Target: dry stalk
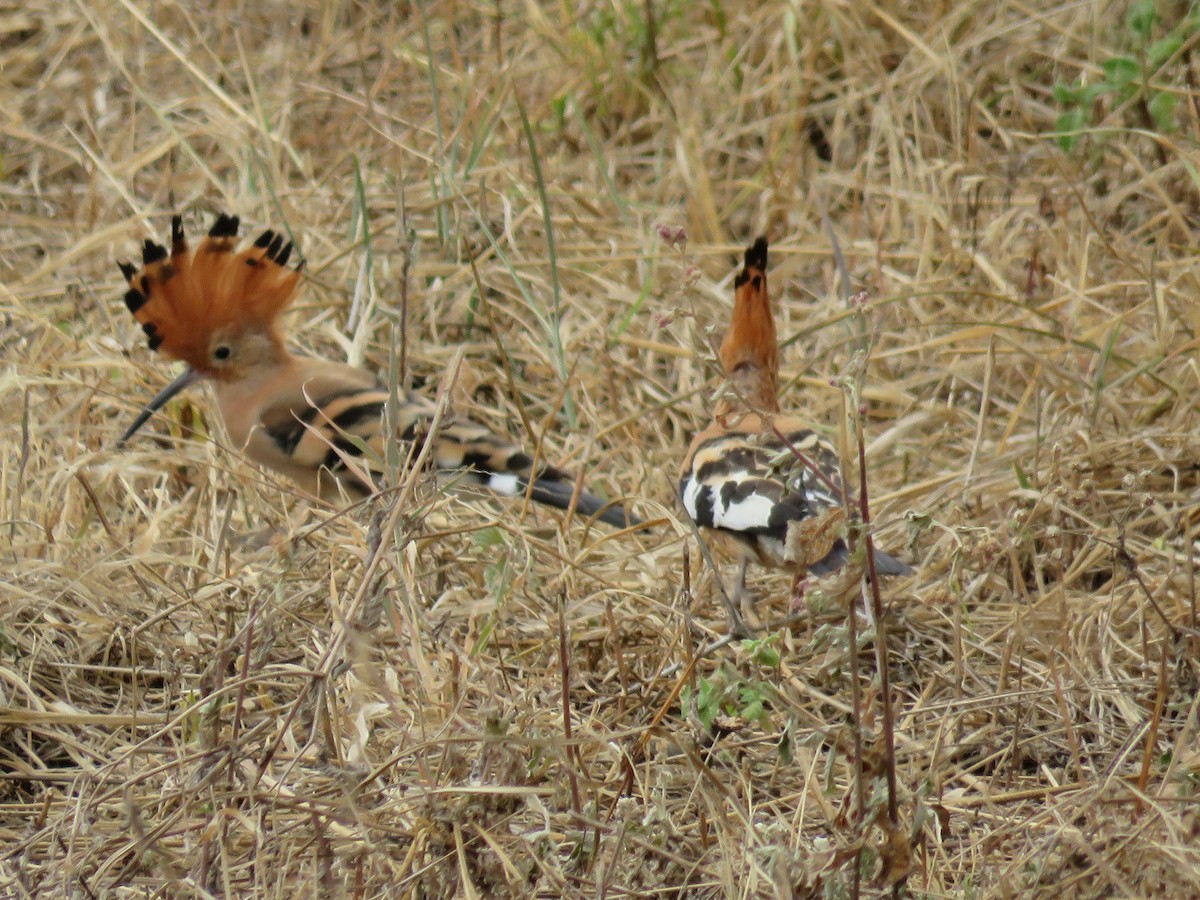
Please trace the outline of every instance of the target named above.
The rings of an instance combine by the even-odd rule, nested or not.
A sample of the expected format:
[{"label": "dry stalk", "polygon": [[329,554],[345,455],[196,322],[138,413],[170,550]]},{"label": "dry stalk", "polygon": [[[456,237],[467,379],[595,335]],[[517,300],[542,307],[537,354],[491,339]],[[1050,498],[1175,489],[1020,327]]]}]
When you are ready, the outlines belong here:
[{"label": "dry stalk", "polygon": [[[884,768],[913,854],[905,890],[934,896],[1189,895],[1200,876],[1194,826],[1197,761],[1196,439],[1200,390],[1190,151],[1200,130],[1195,31],[1171,4],[1157,4],[1144,47],[1132,41],[1125,5],[949,5],[935,21],[911,4],[819,4],[800,20],[790,4],[423,4],[415,17],[383,4],[222,4],[222,16],[200,16],[186,3],[18,4],[0,16],[6,104],[0,127],[0,523],[6,538],[0,600],[0,896],[448,896],[864,895],[898,889],[873,834],[892,827]],[[431,491],[397,447],[394,489],[357,507],[327,512],[229,446],[203,391],[178,399],[121,453],[111,443],[168,372],[127,316],[115,266],[178,211],[199,223],[224,210],[298,236],[309,266],[290,332],[298,351],[341,359],[352,353],[390,385],[431,385],[463,359],[451,412],[481,420],[663,523],[637,539],[506,501]],[[680,594],[726,562],[718,547],[697,557],[674,500],[679,459],[710,409],[711,359],[699,326],[728,320],[731,263],[747,238],[768,232],[784,358],[781,399],[820,425],[846,421],[846,460],[870,476],[846,480],[856,561],[877,535],[923,570],[896,598],[862,594],[878,632],[872,673],[863,622],[820,602],[763,616],[779,669],[750,663],[721,603]],[[1101,95],[1071,150],[1054,134],[1062,100],[1165,38],[1183,42],[1127,96]],[[679,691],[721,685],[734,729],[700,754]],[[860,313],[820,296],[854,281],[875,297],[857,396],[805,373],[834,371],[864,347]],[[344,322],[364,271],[376,305],[348,341]],[[787,595],[788,576],[755,570],[753,589],[766,598]],[[691,235],[685,254],[666,252],[648,221]],[[761,688],[762,711],[743,721],[741,688]],[[828,741],[860,716],[862,748]],[[557,294],[559,356],[544,324]],[[1144,117],[1177,100],[1168,129]],[[577,427],[557,412],[569,393]]]}]

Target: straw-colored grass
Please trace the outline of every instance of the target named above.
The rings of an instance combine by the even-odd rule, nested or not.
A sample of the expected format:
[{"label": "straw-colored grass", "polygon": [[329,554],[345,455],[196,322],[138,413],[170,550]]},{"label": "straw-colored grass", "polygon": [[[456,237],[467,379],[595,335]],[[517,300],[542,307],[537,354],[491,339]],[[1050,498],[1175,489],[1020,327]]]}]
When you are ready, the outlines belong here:
[{"label": "straw-colored grass", "polygon": [[[0,316],[0,529],[0,894],[7,897],[855,896],[906,891],[917,896],[1195,896],[1200,879],[1196,547],[1198,133],[1195,34],[1151,76],[1154,91],[1178,95],[1173,129],[1146,127],[1137,98],[1101,95],[1069,153],[1050,134],[1062,110],[1053,84],[1096,83],[1107,59],[1133,51],[1125,4],[612,2],[575,4],[72,0],[0,10]],[[203,392],[172,406],[122,453],[113,439],[170,372],[123,309],[116,265],[179,210],[196,232],[220,209],[295,235],[311,265],[292,323],[299,347],[387,371],[406,289],[405,377],[453,384],[453,407],[529,443],[662,524],[645,536],[621,535],[518,504],[438,490],[419,472],[365,506],[335,515],[228,447]],[[827,215],[875,336],[863,375],[872,506],[880,545],[914,562],[918,577],[884,585],[899,825],[887,823],[878,671],[862,601],[812,589],[791,623],[787,575],[753,571],[765,646],[718,642],[726,625],[714,578],[673,498],[678,462],[717,389],[708,330],[725,321],[737,251],[766,232],[786,368],[784,402],[840,438],[848,433],[837,376],[854,368],[859,325],[841,300]],[[848,609],[856,609],[862,764],[855,766]],[[689,240],[672,248],[658,234],[660,225],[685,228]],[[1161,2],[1162,35],[1181,11]]]}]

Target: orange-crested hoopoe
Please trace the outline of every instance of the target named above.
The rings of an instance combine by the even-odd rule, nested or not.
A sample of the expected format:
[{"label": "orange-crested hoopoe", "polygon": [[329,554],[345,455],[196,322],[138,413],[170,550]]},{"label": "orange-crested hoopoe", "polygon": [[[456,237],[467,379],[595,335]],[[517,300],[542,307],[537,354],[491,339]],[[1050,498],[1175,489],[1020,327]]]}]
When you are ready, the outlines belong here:
[{"label": "orange-crested hoopoe", "polygon": [[[128,262],[118,263],[129,285],[124,301],[149,338],[149,347],[188,364],[186,369],[154,398],[119,441],[122,445],[167,401],[189,385],[204,380],[213,384],[221,416],[233,443],[251,459],[290,478],[323,499],[361,498],[375,488],[363,464],[364,447],[382,459],[385,441],[384,412],[390,393],[369,373],[350,365],[295,355],[287,347],[279,319],[295,297],[303,266],[287,267],[293,244],[268,229],[250,247],[237,251],[238,216],[219,215],[205,239],[193,251],[186,241],[180,215],[172,219],[171,250],[146,239],[140,268]],[[575,495],[574,479],[559,469],[534,463],[533,457],[481,425],[458,417],[439,428],[431,457],[438,471],[453,471],[502,495],[519,496],[527,491],[533,500],[566,510],[574,499],[576,512],[621,528],[641,521],[584,490]],[[394,437],[402,441],[423,441],[435,414],[436,403],[412,391],[401,393]]]},{"label": "orange-crested hoopoe", "polygon": [[[800,418],[781,414],[777,395],[778,365],[777,339],[767,285],[767,239],[762,236],[745,251],[744,266],[735,279],[735,299],[730,325],[718,352],[730,389],[718,403],[713,422],[694,438],[682,467],[679,491],[685,510],[696,524],[728,536],[741,545],[742,557],[736,595],[744,600],[746,565],[751,557],[765,565],[790,570],[799,578],[806,572],[824,576],[845,564],[849,554],[840,533],[845,520],[838,453]],[[875,553],[876,572],[888,575],[911,574],[911,567],[878,549]]]}]

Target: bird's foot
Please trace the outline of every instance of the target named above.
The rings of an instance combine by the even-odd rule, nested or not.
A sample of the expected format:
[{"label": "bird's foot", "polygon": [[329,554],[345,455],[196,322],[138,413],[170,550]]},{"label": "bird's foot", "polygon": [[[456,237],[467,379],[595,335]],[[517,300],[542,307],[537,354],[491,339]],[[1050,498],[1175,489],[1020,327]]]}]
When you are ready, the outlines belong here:
[{"label": "bird's foot", "polygon": [[797,575],[793,579],[791,589],[791,610],[794,612],[803,612],[807,606],[806,597],[806,593],[812,584],[811,580],[806,576]]},{"label": "bird's foot", "polygon": [[756,597],[745,588],[744,582],[739,582],[729,600],[727,607],[729,615],[729,633],[736,637],[750,639],[755,638],[762,630],[764,626],[755,609]]}]

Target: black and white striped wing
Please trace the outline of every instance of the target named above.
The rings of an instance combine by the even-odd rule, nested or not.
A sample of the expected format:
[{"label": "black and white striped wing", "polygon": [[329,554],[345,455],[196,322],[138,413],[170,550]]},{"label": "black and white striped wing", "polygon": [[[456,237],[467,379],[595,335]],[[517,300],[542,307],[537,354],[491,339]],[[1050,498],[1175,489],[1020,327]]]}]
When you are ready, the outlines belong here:
[{"label": "black and white striped wing", "polygon": [[837,454],[814,432],[803,428],[786,434],[788,445],[771,434],[719,433],[698,444],[680,483],[680,496],[687,513],[697,525],[721,531],[749,546],[762,560],[776,565],[813,567],[833,550],[842,518],[840,478]]},{"label": "black and white striped wing", "polygon": [[[361,494],[375,486],[366,481],[379,473],[372,472],[372,460],[384,459],[388,434],[382,426],[389,392],[379,387],[357,387],[321,394],[305,393],[306,400],[298,412],[291,403],[263,411],[263,428],[273,444],[271,451],[280,457],[275,467],[285,471],[309,470],[317,474],[319,485],[332,478],[353,493]],[[532,456],[475,421],[451,416],[440,426],[432,452],[432,467],[441,472],[454,473],[466,481],[506,496],[522,496],[534,481],[530,496],[535,501],[566,509],[574,496],[574,481],[568,474],[543,463],[535,468]],[[436,403],[421,395],[409,391],[397,409],[396,439],[406,444],[421,443],[427,436],[436,412]],[[623,528],[641,521],[584,490],[574,499],[577,512],[586,517],[597,515],[605,523]]]}]

